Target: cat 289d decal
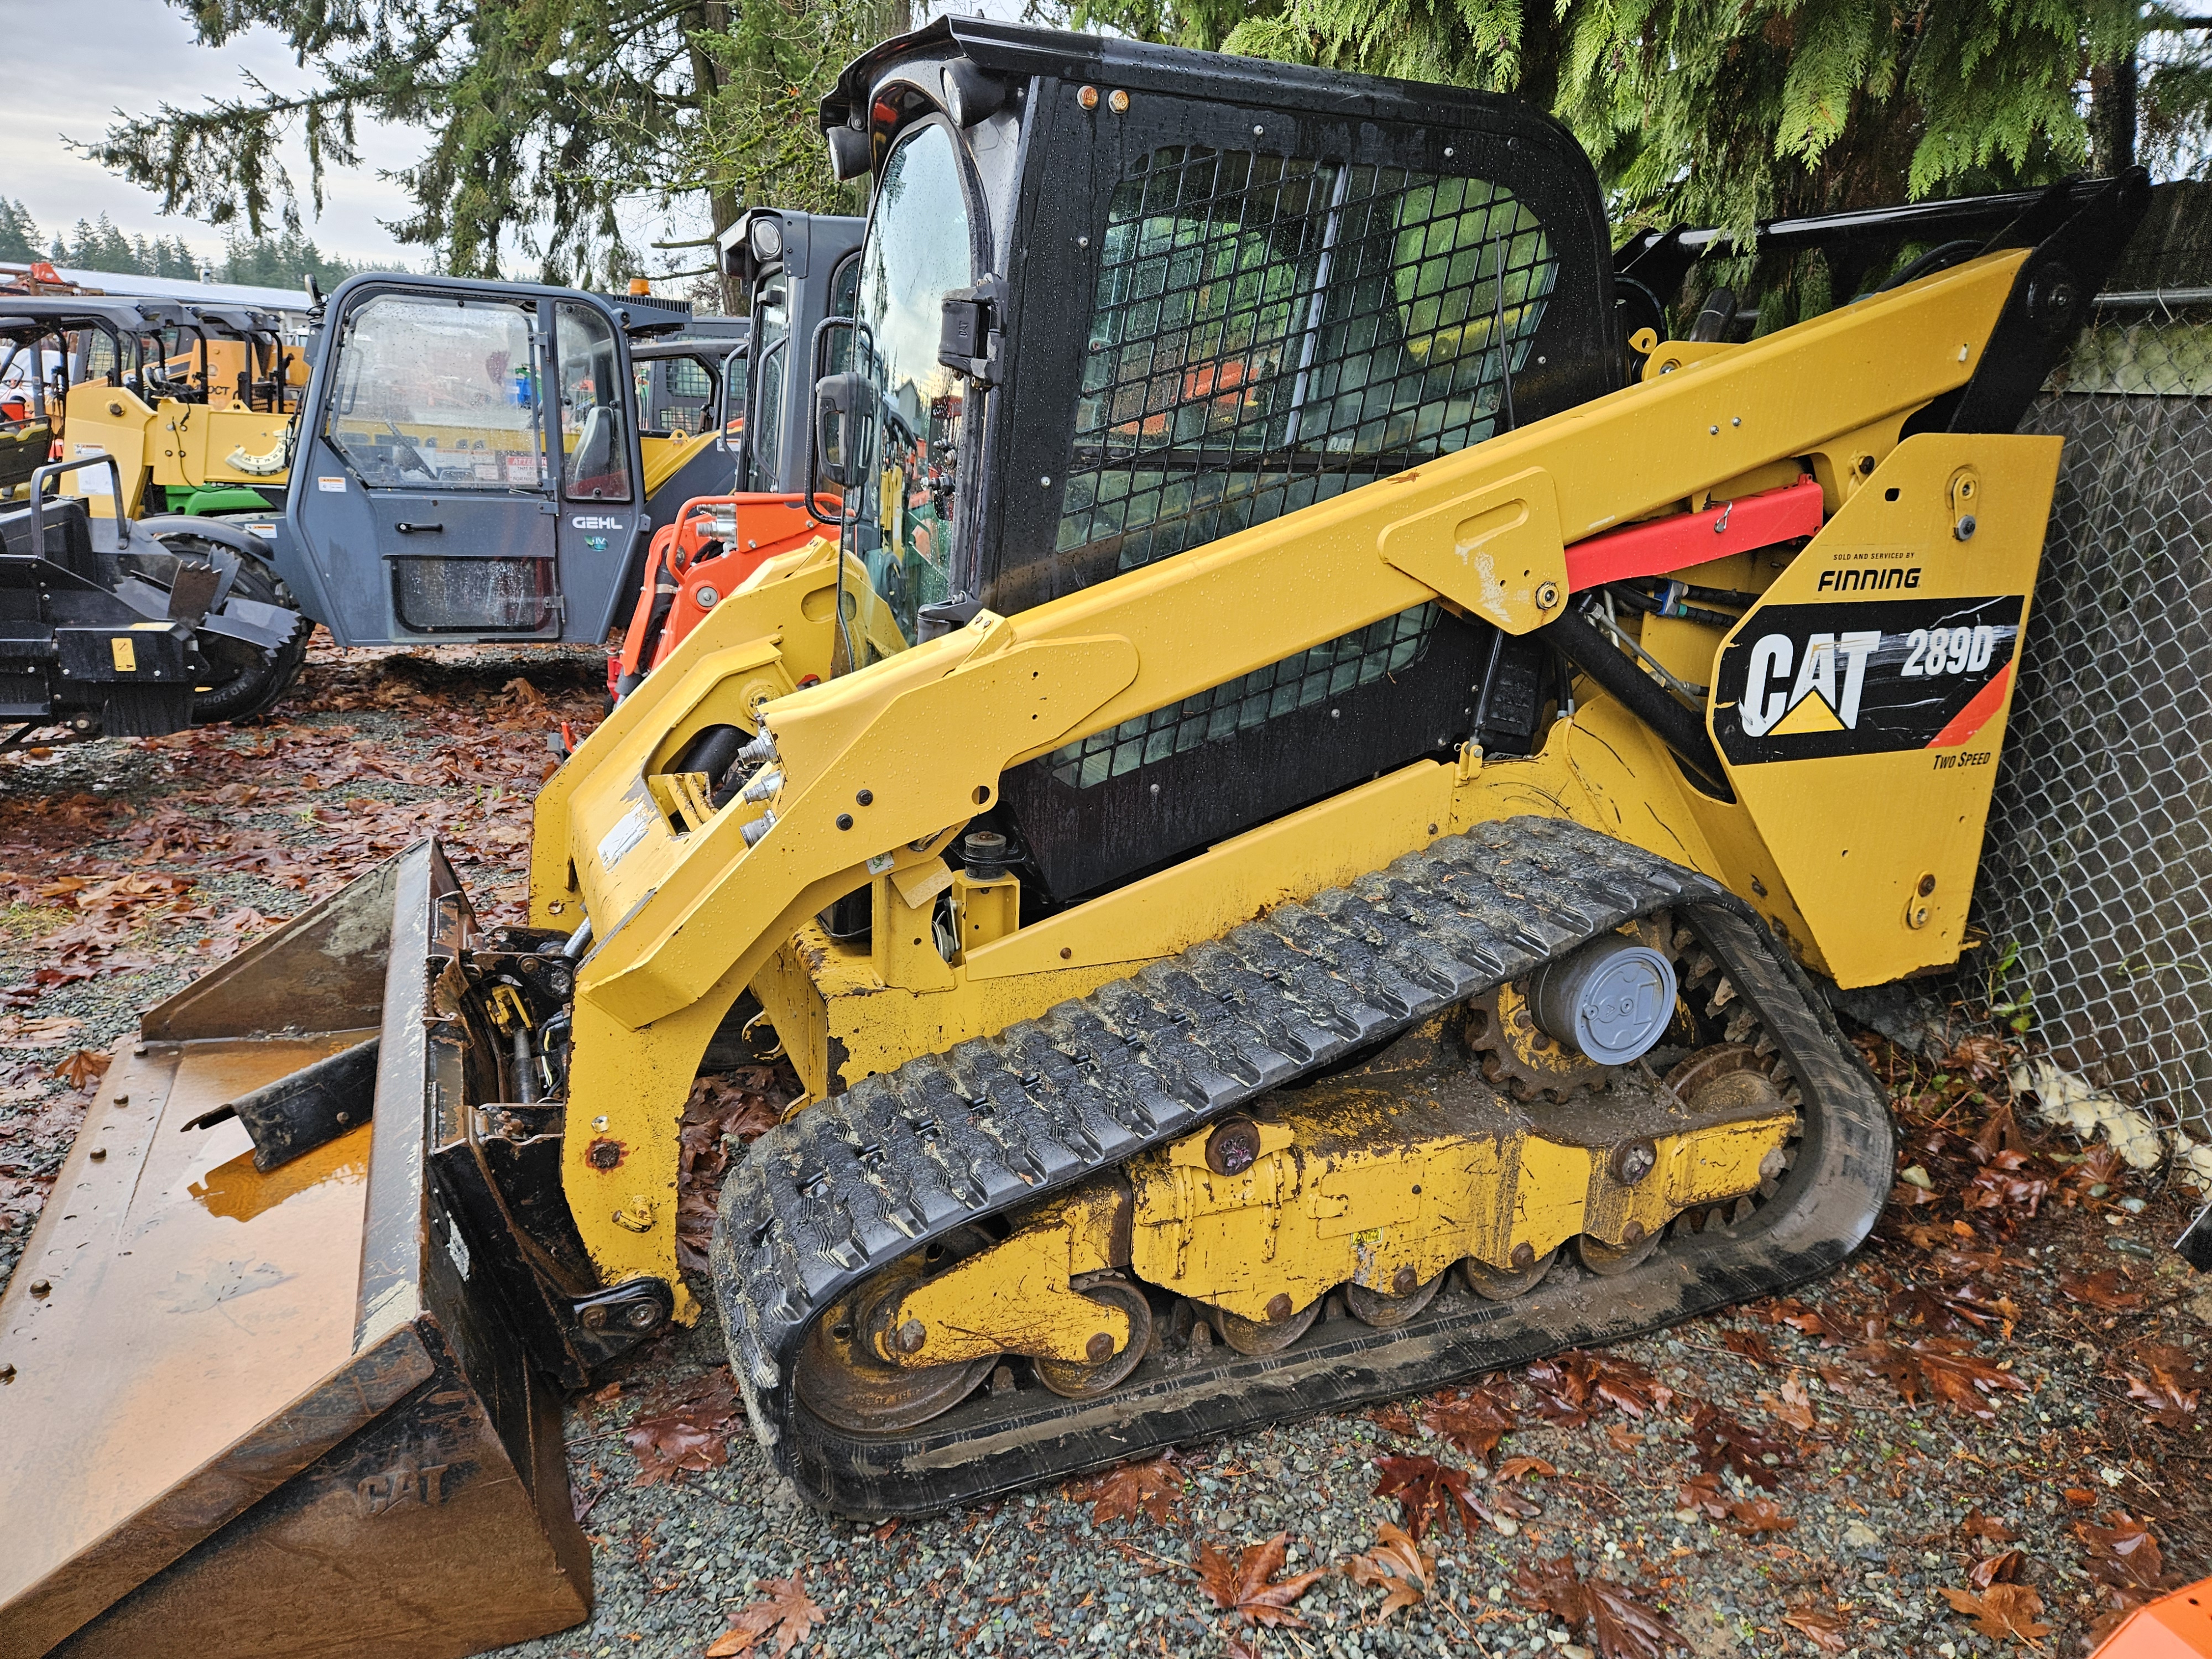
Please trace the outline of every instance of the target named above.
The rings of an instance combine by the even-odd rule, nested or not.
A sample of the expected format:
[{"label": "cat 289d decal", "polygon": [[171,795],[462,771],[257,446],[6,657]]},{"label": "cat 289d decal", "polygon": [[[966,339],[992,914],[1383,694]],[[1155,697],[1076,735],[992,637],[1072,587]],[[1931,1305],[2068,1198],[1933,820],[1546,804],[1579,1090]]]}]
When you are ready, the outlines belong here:
[{"label": "cat 289d decal", "polygon": [[1731,765],[1959,746],[1970,741],[2002,704],[2016,653],[2027,599],[2016,594],[1981,598],[1905,599],[1764,606],[1724,648],[1718,668],[1714,733]]},{"label": "cat 289d decal", "polygon": [[[1929,433],[1910,435],[1855,485],[1848,453],[1831,474],[1844,494],[1817,534],[1798,550],[1774,549],[1692,579],[1719,587],[1752,588],[1765,569],[1775,574],[1734,627],[1712,662],[1706,726],[1737,799],[1759,825],[1762,851],[1772,862],[1752,887],[1757,908],[1808,964],[1849,988],[1894,977],[1900,949],[1929,966],[1955,961],[1963,940],[2009,700],[2018,678],[2061,442],[2042,435]],[[1909,860],[1886,858],[1896,848],[1912,848]]]}]

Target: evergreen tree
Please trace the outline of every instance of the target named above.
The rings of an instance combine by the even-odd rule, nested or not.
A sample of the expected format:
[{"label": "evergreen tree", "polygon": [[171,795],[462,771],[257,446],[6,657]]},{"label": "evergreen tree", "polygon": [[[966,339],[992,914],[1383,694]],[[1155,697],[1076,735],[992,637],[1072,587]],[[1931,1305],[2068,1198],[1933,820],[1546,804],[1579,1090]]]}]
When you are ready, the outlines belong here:
[{"label": "evergreen tree", "polygon": [[[1617,232],[1686,222],[1745,229],[1760,218],[2045,183],[2097,161],[2110,168],[2132,161],[2136,131],[2131,106],[2118,142],[2090,148],[2097,88],[2132,76],[2145,40],[2187,21],[2128,0],[1956,0],[1909,5],[1828,0],[1074,0],[1064,15],[1155,40],[1515,94],[1559,115],[1588,148],[1612,198]],[[2211,107],[2212,66],[2192,84],[2180,70],[2157,72],[2147,133],[2172,154],[2185,149]]]},{"label": "evergreen tree", "polygon": [[90,271],[144,275],[152,274],[142,255],[145,240],[142,237],[137,248],[103,212],[96,223],[79,218],[56,263]]},{"label": "evergreen tree", "polygon": [[0,198],[0,260],[28,263],[41,258],[38,246],[39,228],[21,202]]},{"label": "evergreen tree", "polygon": [[82,152],[160,195],[163,209],[259,235],[300,228],[301,193],[281,161],[280,146],[296,137],[307,152],[305,197],[319,211],[325,167],[358,163],[357,123],[366,118],[428,131],[426,152],[397,175],[415,210],[392,228],[402,241],[434,248],[445,270],[492,276],[526,259],[547,280],[616,283],[642,268],[642,253],[626,246],[616,207],[628,198],[703,204],[716,234],[733,222],[747,190],[828,204],[820,149],[812,104],[840,65],[865,45],[907,26],[906,0],[351,0],[341,7],[289,0],[171,0],[210,47],[262,27],[281,34],[313,80],[307,92],[283,95],[263,87],[121,122]]},{"label": "evergreen tree", "polygon": [[291,228],[274,234],[252,237],[234,232],[228,240],[226,258],[217,279],[225,283],[275,288],[300,288],[307,276],[313,275],[325,292],[333,289],[348,277],[368,267],[325,255],[313,240]]}]

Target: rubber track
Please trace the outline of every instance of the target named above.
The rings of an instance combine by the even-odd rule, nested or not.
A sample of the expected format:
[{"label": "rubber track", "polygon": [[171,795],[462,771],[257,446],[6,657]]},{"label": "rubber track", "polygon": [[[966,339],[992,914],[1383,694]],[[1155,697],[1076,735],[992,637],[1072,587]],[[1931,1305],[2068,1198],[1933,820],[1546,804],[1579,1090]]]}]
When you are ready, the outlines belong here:
[{"label": "rubber track", "polygon": [[[811,1503],[856,1514],[925,1513],[1179,1442],[1370,1400],[1581,1343],[1610,1340],[1815,1276],[1844,1258],[1871,1226],[1889,1183],[1889,1124],[1884,1097],[1804,978],[1750,908],[1714,882],[1612,838],[1559,820],[1525,817],[1486,824],[1185,951],[1002,1032],[865,1080],[757,1139],[726,1182],[711,1259],[735,1374],[757,1437]],[[1449,1297],[1397,1332],[1328,1322],[1280,1356],[1227,1356],[1187,1377],[1154,1358],[1114,1395],[1076,1403],[1028,1388],[1005,1400],[981,1396],[903,1437],[860,1437],[833,1431],[796,1402],[789,1378],[810,1319],[850,1286],[938,1236],[1085,1179],[1304,1073],[1392,1035],[1623,923],[1664,908],[1695,931],[1760,1020],[1805,1097],[1806,1132],[1784,1190],[1743,1226],[1674,1243],[1634,1273],[1597,1281],[1565,1272],[1511,1304]]]}]

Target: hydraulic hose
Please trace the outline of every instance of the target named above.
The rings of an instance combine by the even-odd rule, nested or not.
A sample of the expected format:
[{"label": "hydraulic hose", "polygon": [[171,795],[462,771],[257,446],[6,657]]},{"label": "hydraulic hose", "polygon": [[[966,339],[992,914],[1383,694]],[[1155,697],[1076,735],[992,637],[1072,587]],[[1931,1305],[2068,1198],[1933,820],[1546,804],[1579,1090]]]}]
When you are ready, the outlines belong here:
[{"label": "hydraulic hose", "polygon": [[1668,693],[1578,613],[1571,610],[1534,632],[1612,696],[1674,750],[1702,789],[1727,801],[1735,799],[1718,756],[1698,716]]}]

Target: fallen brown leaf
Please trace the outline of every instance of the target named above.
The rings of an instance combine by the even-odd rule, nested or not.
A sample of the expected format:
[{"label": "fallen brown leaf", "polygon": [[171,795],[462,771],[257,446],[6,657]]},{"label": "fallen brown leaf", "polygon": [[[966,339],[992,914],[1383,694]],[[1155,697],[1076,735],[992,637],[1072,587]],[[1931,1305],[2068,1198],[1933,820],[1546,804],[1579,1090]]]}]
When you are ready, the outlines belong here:
[{"label": "fallen brown leaf", "polygon": [[1238,1613],[1246,1622],[1297,1629],[1307,1627],[1291,1608],[1326,1572],[1321,1568],[1277,1583],[1274,1579],[1285,1560],[1287,1533],[1279,1533],[1266,1542],[1244,1548],[1236,1566],[1210,1543],[1201,1544],[1197,1566],[1201,1586],[1218,1607]]},{"label": "fallen brown leaf", "polygon": [[1729,1350],[1763,1367],[1779,1367],[1783,1362],[1781,1357],[1760,1333],[1729,1329],[1722,1334],[1723,1345]]},{"label": "fallen brown leaf", "polygon": [[1662,1653],[1688,1646],[1680,1632],[1664,1616],[1642,1604],[1625,1587],[1601,1578],[1582,1579],[1568,1557],[1524,1567],[1516,1577],[1516,1594],[1523,1604],[1553,1614],[1577,1632],[1586,1628],[1602,1659],[1658,1659]]},{"label": "fallen brown leaf", "polygon": [[2107,1514],[2104,1528],[2080,1522],[2072,1529],[2089,1549],[2091,1575],[2106,1585],[2146,1590],[2158,1589],[2164,1573],[2162,1553],[2155,1539],[2143,1523],[2124,1510]]},{"label": "fallen brown leaf", "polygon": [[703,1473],[727,1462],[726,1433],[738,1415],[738,1407],[732,1377],[726,1366],[704,1374],[684,1387],[667,1410],[637,1420],[623,1437],[641,1466],[632,1486],[642,1488],[676,1477],[684,1470]]},{"label": "fallen brown leaf", "polygon": [[1996,1639],[2014,1638],[2033,1643],[2051,1632],[2051,1626],[2035,1621],[2044,1605],[2039,1594],[2028,1587],[2009,1583],[1995,1584],[1979,1597],[1962,1589],[1946,1588],[1941,1591],[1955,1611],[1974,1620],[1978,1633]]},{"label": "fallen brown leaf", "polygon": [[1168,1522],[1184,1491],[1185,1481],[1171,1450],[1152,1459],[1127,1462],[1073,1482],[1063,1489],[1063,1495],[1074,1503],[1091,1503],[1093,1525],[1133,1518],[1141,1512],[1160,1525]]},{"label": "fallen brown leaf", "polygon": [[72,1052],[54,1070],[52,1075],[62,1079],[73,1090],[84,1091],[93,1088],[112,1066],[112,1056],[100,1052],[81,1048]]},{"label": "fallen brown leaf", "polygon": [[827,1612],[811,1601],[797,1576],[789,1578],[754,1581],[754,1589],[767,1593],[767,1599],[731,1614],[730,1630],[704,1650],[706,1659],[731,1659],[751,1654],[773,1630],[777,1639],[774,1652],[780,1659],[805,1640],[815,1626],[827,1621]]},{"label": "fallen brown leaf", "polygon": [[2058,1276],[2059,1291],[2067,1299],[2110,1311],[2131,1311],[2142,1308],[2146,1300],[2142,1293],[2122,1289],[2127,1281],[2116,1270],[2107,1269],[2085,1275],[2078,1276],[2062,1271]]},{"label": "fallen brown leaf", "polygon": [[1825,1653],[1841,1653],[1849,1644],[1848,1621],[1839,1614],[1824,1611],[1809,1604],[1784,1612],[1783,1623],[1803,1634]]},{"label": "fallen brown leaf", "polygon": [[2049,1167],[2033,1153],[2002,1150],[1994,1154],[1985,1167],[1975,1173],[1960,1199],[1968,1211],[2006,1209],[2021,1211],[2032,1218],[2051,1188],[2051,1181],[2036,1171]]},{"label": "fallen brown leaf", "polygon": [[1614,1356],[1577,1349],[1533,1363],[1526,1368],[1526,1378],[1539,1390],[1539,1413],[1564,1426],[1581,1426],[1589,1421],[1589,1411],[1594,1403],[1607,1404],[1639,1419],[1653,1410],[1663,1410],[1673,1399],[1673,1391],[1646,1368]]},{"label": "fallen brown leaf", "polygon": [[1377,1616],[1384,1620],[1399,1608],[1415,1605],[1423,1600],[1433,1580],[1435,1557],[1419,1547],[1419,1542],[1399,1527],[1386,1522],[1379,1526],[1377,1545],[1369,1553],[1353,1555],[1342,1564],[1344,1571],[1361,1586],[1385,1588],[1387,1595]]},{"label": "fallen brown leaf", "polygon": [[1793,1373],[1782,1386],[1778,1395],[1759,1395],[1759,1403],[1774,1417],[1802,1432],[1809,1431],[1814,1428],[1817,1421],[1808,1392],[1798,1374]]},{"label": "fallen brown leaf", "polygon": [[1731,1500],[1723,1491],[1719,1475],[1705,1472],[1691,1477],[1681,1488],[1678,1500],[1681,1508],[1698,1510],[1716,1520],[1726,1518]]},{"label": "fallen brown leaf", "polygon": [[1504,1434],[1518,1425],[1518,1413],[1504,1384],[1487,1380],[1472,1389],[1431,1396],[1424,1405],[1423,1418],[1429,1426],[1462,1452],[1487,1459]]},{"label": "fallen brown leaf", "polygon": [[1468,1494],[1469,1474],[1425,1455],[1378,1457],[1375,1462],[1381,1476],[1374,1495],[1397,1498],[1402,1507],[1407,1529],[1417,1541],[1433,1524],[1447,1531],[1455,1522],[1471,1534],[1478,1521],[1489,1521],[1489,1512]]},{"label": "fallen brown leaf", "polygon": [[1726,1507],[1728,1521],[1733,1528],[1747,1534],[1781,1532],[1794,1529],[1798,1523],[1794,1518],[1785,1516],[1774,1500],[1765,1498],[1729,1501]]},{"label": "fallen brown leaf", "polygon": [[1850,1357],[1866,1364],[1890,1381],[1907,1403],[1917,1403],[1923,1394],[1945,1401],[1955,1408],[1985,1421],[1995,1418],[1995,1408],[1988,1396],[2001,1391],[2027,1392],[2028,1385],[2023,1379],[1973,1354],[1968,1343],[1955,1338],[1931,1336],[1901,1345],[1879,1337],[1850,1351]]},{"label": "fallen brown leaf", "polygon": [[2186,1352],[2168,1344],[2146,1344],[2136,1350],[2130,1363],[2149,1371],[2148,1379],[2129,1373],[2129,1395],[2163,1427],[2179,1430],[2190,1428],[2197,1416],[2202,1389],[2206,1380]]},{"label": "fallen brown leaf", "polygon": [[1370,1413],[1370,1419],[1387,1431],[1401,1437],[1410,1437],[1416,1433],[1416,1425],[1402,1404],[1391,1402],[1375,1409]]},{"label": "fallen brown leaf", "polygon": [[1779,1486],[1779,1468],[1796,1466],[1800,1460],[1796,1449],[1786,1441],[1758,1431],[1702,1401],[1692,1413],[1691,1426],[1694,1455],[1701,1470],[1711,1474],[1728,1470],[1762,1489],[1773,1490]]},{"label": "fallen brown leaf", "polygon": [[1977,1561],[1969,1570],[1969,1581],[1978,1589],[1986,1590],[1995,1584],[2014,1583],[2024,1563],[2023,1553],[2015,1548],[2003,1550]]},{"label": "fallen brown leaf", "polygon": [[1516,1455],[1504,1460],[1498,1468],[1494,1478],[1497,1482],[1503,1483],[1528,1476],[1555,1476],[1558,1471],[1551,1463],[1541,1458],[1531,1455]]},{"label": "fallen brown leaf", "polygon": [[1801,1334],[1820,1340],[1824,1346],[1839,1346],[1843,1340],[1825,1314],[1790,1298],[1777,1298],[1758,1305],[1759,1311],[1772,1323],[1787,1325]]},{"label": "fallen brown leaf", "polygon": [[1960,1531],[1968,1536],[2002,1544],[2016,1541],[2021,1534],[2001,1522],[1984,1516],[1978,1508],[1971,1509],[1960,1523]]},{"label": "fallen brown leaf", "polygon": [[[1942,1062],[1946,1072],[1963,1073],[1977,1083],[1990,1083],[2003,1077],[2007,1073],[2008,1048],[2002,1039],[1991,1033],[1972,1035],[1960,1041]],[[2011,1122],[2010,1107],[2004,1107],[1993,1118],[2001,1115],[2008,1125]]]},{"label": "fallen brown leaf", "polygon": [[[2106,1142],[2091,1146],[2081,1158],[2069,1168],[2060,1180],[2059,1202],[2067,1207],[2102,1208],[2114,1199],[2112,1189],[2124,1182],[2129,1170],[2116,1149]],[[2101,1194],[2094,1190],[2100,1187],[2107,1189]]]}]

